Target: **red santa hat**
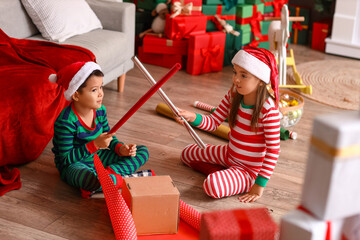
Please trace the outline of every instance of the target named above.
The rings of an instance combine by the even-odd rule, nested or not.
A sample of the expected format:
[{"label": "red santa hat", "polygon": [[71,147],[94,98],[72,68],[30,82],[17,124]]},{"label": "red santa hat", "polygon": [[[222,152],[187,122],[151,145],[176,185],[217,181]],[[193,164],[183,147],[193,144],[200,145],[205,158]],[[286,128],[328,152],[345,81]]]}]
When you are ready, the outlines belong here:
[{"label": "red santa hat", "polygon": [[69,65],[63,68],[56,74],[51,74],[49,77],[49,81],[55,83],[59,84],[61,86],[65,89],[64,95],[67,101],[72,101],[72,96],[85,81],[90,75],[94,70],[101,70],[100,66],[94,62],[90,61],[88,62],[76,62]]},{"label": "red santa hat", "polygon": [[243,68],[267,84],[271,83],[271,86],[274,92],[275,99],[277,104],[279,99],[278,82],[278,73],[276,60],[273,54],[269,51],[263,48],[259,48],[247,47],[237,52],[237,53],[232,60],[232,64],[235,64]]}]

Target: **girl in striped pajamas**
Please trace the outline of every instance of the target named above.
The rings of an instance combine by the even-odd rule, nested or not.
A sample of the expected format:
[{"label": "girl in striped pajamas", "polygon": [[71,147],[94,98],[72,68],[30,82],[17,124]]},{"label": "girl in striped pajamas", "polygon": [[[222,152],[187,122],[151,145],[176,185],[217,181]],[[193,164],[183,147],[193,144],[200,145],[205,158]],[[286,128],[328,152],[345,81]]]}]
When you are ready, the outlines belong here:
[{"label": "girl in striped pajamas", "polygon": [[104,94],[102,86],[103,82],[103,74],[101,71],[100,66],[93,62],[78,62],[61,69],[57,75],[53,74],[49,77],[50,81],[57,83],[65,88],[64,94],[66,99],[71,102],[69,106],[62,110],[55,122],[54,127],[53,147],[52,150],[55,155],[55,163],[61,178],[70,185],[80,188],[84,197],[89,196],[91,192],[98,191],[102,189],[94,166],[93,157],[96,152],[117,187],[120,188],[122,183],[122,176],[133,173],[148,160],[149,156],[148,150],[145,146],[132,144],[125,144],[119,141],[114,134],[106,134],[110,130],[107,119],[106,110],[102,103]]},{"label": "girl in striped pajamas", "polygon": [[[238,198],[243,202],[253,202],[262,196],[266,184],[272,174],[279,155],[280,147],[280,120],[278,108],[278,73],[274,56],[268,50],[257,48],[245,48],[237,53],[232,60],[233,66],[233,85],[220,103],[218,108],[210,115],[202,115],[180,109],[180,114],[193,125],[207,131],[214,131],[228,116],[230,126],[229,141],[227,145],[212,146],[208,144],[205,149],[201,149],[196,145],[189,145],[182,151],[181,159],[186,165],[207,175],[203,185],[205,193],[214,198],[220,198],[245,193]],[[273,98],[268,92],[266,86],[270,81],[274,94]],[[181,119],[177,118],[178,122],[182,123]]]}]

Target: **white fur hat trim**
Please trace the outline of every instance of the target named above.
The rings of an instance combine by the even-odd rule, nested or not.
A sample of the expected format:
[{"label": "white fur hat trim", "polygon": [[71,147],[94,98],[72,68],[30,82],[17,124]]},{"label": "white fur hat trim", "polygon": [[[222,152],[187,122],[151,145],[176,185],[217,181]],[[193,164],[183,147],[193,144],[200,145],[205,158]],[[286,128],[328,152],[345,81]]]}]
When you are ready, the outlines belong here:
[{"label": "white fur hat trim", "polygon": [[94,70],[101,70],[100,66],[94,62],[90,61],[91,62],[86,62],[80,69],[73,77],[69,84],[69,86],[68,88],[64,93],[65,98],[69,101],[73,100],[72,99],[72,96],[77,90],[85,81]]},{"label": "white fur hat trim", "polygon": [[237,52],[237,54],[233,57],[232,62],[232,64],[235,64],[243,68],[267,84],[271,81],[270,80],[271,71],[268,65],[263,62],[262,61],[243,50],[241,50]]}]

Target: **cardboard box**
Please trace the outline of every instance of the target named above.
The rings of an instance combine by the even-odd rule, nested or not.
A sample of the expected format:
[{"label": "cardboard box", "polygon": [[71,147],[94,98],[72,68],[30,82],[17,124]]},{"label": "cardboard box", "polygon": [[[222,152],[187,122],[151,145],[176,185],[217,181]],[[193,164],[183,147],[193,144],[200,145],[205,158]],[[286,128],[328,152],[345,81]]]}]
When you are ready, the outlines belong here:
[{"label": "cardboard box", "polygon": [[174,234],[178,232],[179,218],[179,205],[180,195],[178,190],[175,186],[170,176],[150,176],[152,177],[124,178],[122,190],[122,194],[133,216],[138,235],[165,234]]},{"label": "cardboard box", "polygon": [[343,111],[339,113],[323,115],[315,118],[313,126],[313,129],[303,188],[301,204],[315,215],[322,220],[330,220],[343,218],[360,213],[360,188],[358,183],[360,183],[360,176],[359,172],[360,166],[360,115],[358,111]]},{"label": "cardboard box", "polygon": [[[342,228],[344,220],[340,219],[329,222],[322,220],[320,220],[309,214],[301,210],[293,210],[282,217],[280,225],[280,240],[314,240],[337,239],[341,239],[342,232]],[[330,238],[326,238],[328,230],[330,230]]]},{"label": "cardboard box", "polygon": [[277,224],[273,221],[266,208],[249,208],[245,209],[241,209],[218,211],[203,213],[201,219],[200,236],[200,240],[204,240],[249,239],[274,240],[278,230]]}]

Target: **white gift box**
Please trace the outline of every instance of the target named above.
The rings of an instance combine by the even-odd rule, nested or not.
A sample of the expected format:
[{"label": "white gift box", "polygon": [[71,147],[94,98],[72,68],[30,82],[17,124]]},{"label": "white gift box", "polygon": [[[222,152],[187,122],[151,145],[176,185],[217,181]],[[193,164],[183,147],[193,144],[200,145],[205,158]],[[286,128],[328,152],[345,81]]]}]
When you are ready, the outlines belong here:
[{"label": "white gift box", "polygon": [[344,238],[342,239],[351,240],[359,240],[360,238],[360,214],[353,216],[346,219],[344,223],[343,230],[343,234]]},{"label": "white gift box", "polygon": [[320,219],[325,220],[340,219],[360,213],[360,112],[345,112],[317,117],[314,121],[312,136],[303,188],[301,204]]},{"label": "white gift box", "polygon": [[[317,219],[301,210],[294,210],[282,217],[280,225],[280,240],[325,240],[328,229],[328,225],[327,221]],[[335,220],[330,222],[330,227],[331,237],[330,239],[334,240],[341,239],[342,231],[343,220]]]}]

